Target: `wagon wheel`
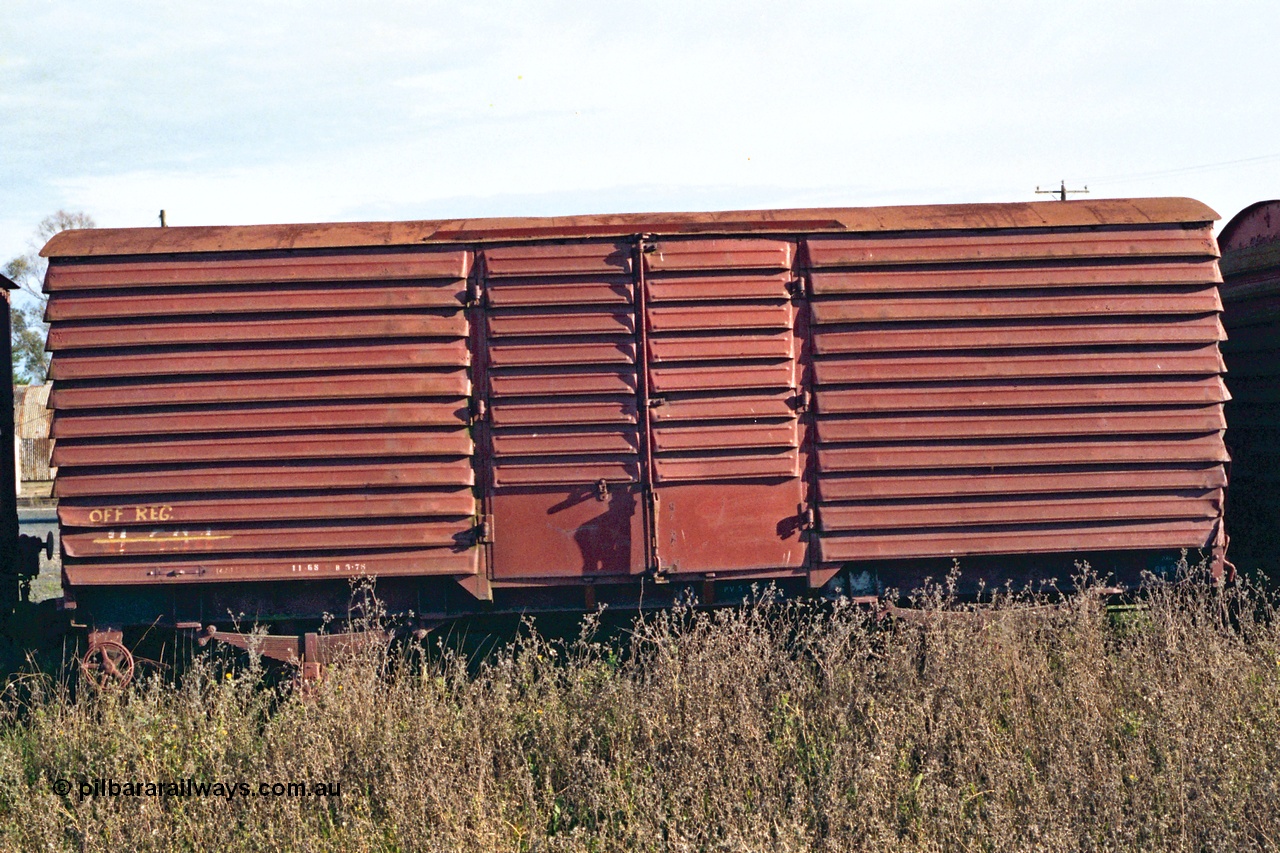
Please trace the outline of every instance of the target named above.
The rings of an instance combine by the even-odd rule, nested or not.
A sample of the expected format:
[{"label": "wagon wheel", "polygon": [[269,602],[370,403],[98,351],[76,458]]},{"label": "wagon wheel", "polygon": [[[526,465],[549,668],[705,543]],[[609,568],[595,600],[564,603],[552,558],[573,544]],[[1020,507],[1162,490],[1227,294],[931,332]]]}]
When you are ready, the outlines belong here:
[{"label": "wagon wheel", "polygon": [[101,690],[110,685],[124,687],[132,680],[135,667],[134,659],[130,651],[122,643],[112,640],[104,640],[90,647],[81,659],[80,666],[82,675],[97,689]]}]

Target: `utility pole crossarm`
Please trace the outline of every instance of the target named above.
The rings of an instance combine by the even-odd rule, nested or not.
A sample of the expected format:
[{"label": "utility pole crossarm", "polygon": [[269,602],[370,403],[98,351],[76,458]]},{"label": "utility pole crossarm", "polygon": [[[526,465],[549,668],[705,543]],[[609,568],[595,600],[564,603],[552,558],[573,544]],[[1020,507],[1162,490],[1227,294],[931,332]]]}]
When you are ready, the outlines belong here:
[{"label": "utility pole crossarm", "polygon": [[1067,201],[1067,194],[1086,194],[1090,192],[1086,184],[1082,189],[1067,189],[1065,185],[1065,179],[1060,184],[1060,188],[1056,189],[1042,189],[1037,185],[1035,192],[1038,194],[1047,194],[1058,195],[1060,201]]}]

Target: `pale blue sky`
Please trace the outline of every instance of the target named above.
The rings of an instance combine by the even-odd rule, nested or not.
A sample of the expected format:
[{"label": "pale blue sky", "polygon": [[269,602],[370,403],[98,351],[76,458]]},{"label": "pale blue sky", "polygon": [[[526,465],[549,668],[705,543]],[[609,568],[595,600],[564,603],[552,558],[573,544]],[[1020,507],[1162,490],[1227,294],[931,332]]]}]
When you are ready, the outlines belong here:
[{"label": "pale blue sky", "polygon": [[1200,198],[1227,218],[1251,201],[1280,196],[1280,95],[1274,58],[1280,3],[930,3],[464,2],[245,0],[0,0],[0,260],[21,252],[37,220],[59,208],[86,210],[103,226],[151,226],[162,206],[175,225],[1027,200],[1037,185],[1088,184],[1097,197],[1183,195]]}]

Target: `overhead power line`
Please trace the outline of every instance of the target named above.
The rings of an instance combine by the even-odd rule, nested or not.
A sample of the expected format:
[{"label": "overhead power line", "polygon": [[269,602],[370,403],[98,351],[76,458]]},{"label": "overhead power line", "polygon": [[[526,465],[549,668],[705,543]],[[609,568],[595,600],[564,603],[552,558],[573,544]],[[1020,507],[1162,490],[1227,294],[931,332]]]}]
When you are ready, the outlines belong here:
[{"label": "overhead power line", "polygon": [[1280,161],[1280,153],[1253,157],[1153,171],[1134,173],[1127,173],[1090,177],[1090,182],[1097,183],[1103,182],[1114,183],[1129,182],[1154,178],[1183,175],[1209,171],[1247,164],[1259,164],[1271,161]]}]

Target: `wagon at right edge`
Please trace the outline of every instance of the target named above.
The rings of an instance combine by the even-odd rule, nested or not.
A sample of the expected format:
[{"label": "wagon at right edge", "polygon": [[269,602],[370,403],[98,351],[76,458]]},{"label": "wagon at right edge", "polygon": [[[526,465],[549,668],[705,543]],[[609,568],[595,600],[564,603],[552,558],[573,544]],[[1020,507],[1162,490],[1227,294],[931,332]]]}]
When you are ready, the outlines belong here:
[{"label": "wagon at right edge", "polygon": [[1232,560],[1243,569],[1273,574],[1280,558],[1280,452],[1280,199],[1251,204],[1224,226],[1221,233],[1224,321],[1230,339],[1223,344],[1232,399],[1227,408],[1229,428],[1226,438],[1232,457],[1232,482],[1227,523],[1232,543]]}]

